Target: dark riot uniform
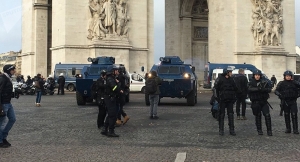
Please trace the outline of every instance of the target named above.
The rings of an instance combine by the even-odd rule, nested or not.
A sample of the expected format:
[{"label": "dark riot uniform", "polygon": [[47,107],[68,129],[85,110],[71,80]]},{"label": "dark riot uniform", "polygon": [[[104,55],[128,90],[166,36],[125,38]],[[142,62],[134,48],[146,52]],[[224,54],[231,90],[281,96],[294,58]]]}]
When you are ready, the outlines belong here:
[{"label": "dark riot uniform", "polygon": [[280,81],[277,86],[275,92],[275,93],[281,100],[281,105],[284,111],[284,115],[286,127],[286,129],[285,133],[291,133],[291,122],[290,120],[292,116],[293,132],[295,134],[299,134],[298,127],[298,119],[297,115],[298,111],[297,104],[297,99],[299,95],[298,92],[299,87],[300,89],[300,82],[293,80],[287,80],[286,81],[285,76],[290,75],[293,79],[293,74],[291,71],[288,71],[284,72],[284,81]]},{"label": "dark riot uniform", "polygon": [[97,125],[99,129],[100,128],[104,126],[104,122],[106,115],[106,108],[104,100],[105,94],[106,79],[105,78],[106,72],[104,69],[102,72],[101,70],[101,74],[100,78],[97,79],[96,83],[97,99],[97,103],[99,110],[97,121]]},{"label": "dark riot uniform", "polygon": [[[104,100],[107,110],[107,116],[105,120],[104,127],[101,133],[101,134],[106,135],[109,137],[119,137],[119,135],[115,134],[114,130],[115,128],[115,123],[117,118],[116,99],[117,93],[120,92],[120,87],[119,83],[116,82],[116,79],[113,73],[115,69],[116,71],[117,69],[113,66],[109,66],[107,69],[106,81],[105,92]],[[109,133],[108,131],[109,128]]]},{"label": "dark riot uniform", "polygon": [[255,118],[257,130],[259,135],[263,135],[262,128],[262,124],[261,120],[262,116],[261,111],[265,117],[265,119],[267,130],[267,134],[272,137],[271,118],[268,103],[267,101],[269,97],[269,93],[270,93],[272,88],[268,83],[266,80],[262,80],[261,76],[259,80],[255,80],[255,75],[259,75],[262,76],[262,74],[260,70],[255,70],[253,73],[253,79],[249,82],[248,89],[248,95],[252,103],[251,104],[252,111]]},{"label": "dark riot uniform", "polygon": [[223,74],[220,75],[216,80],[214,86],[214,92],[216,100],[218,101],[220,105],[219,116],[219,135],[224,135],[224,122],[225,112],[225,108],[227,108],[228,119],[229,123],[228,123],[230,131],[230,135],[236,135],[235,131],[234,130],[234,118],[233,105],[236,100],[236,92],[237,88],[232,78],[228,76],[228,78],[224,77],[229,74],[228,73],[233,71],[230,69],[223,69]]}]

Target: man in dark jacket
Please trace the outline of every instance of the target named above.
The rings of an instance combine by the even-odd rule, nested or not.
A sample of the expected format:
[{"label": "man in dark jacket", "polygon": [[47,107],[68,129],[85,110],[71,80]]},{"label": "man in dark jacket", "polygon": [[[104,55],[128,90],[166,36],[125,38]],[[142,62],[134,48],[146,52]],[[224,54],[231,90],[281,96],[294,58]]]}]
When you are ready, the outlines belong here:
[{"label": "man in dark jacket", "polygon": [[219,135],[223,136],[224,134],[224,125],[225,109],[227,108],[228,119],[229,123],[230,135],[231,135],[235,136],[236,134],[234,130],[234,118],[233,105],[236,100],[236,94],[237,88],[235,83],[231,76],[232,76],[232,70],[234,70],[230,67],[223,69],[223,73],[216,79],[214,86],[214,94],[217,101],[218,101],[220,105],[219,120]]},{"label": "man in dark jacket", "polygon": [[123,124],[123,125],[127,123],[130,118],[129,117],[125,112],[123,108],[125,104],[126,93],[125,92],[127,92],[127,83],[126,79],[127,79],[125,75],[124,76],[125,71],[124,71],[123,67],[119,67],[119,69],[120,70],[116,71],[116,79],[119,81],[120,85],[120,91],[124,92],[123,93],[119,93],[117,96],[117,108],[119,111],[118,110],[116,125],[119,126],[122,124],[121,117],[123,116],[124,119]]},{"label": "man in dark jacket", "polygon": [[[6,148],[10,146],[12,145],[7,141],[7,137],[9,132],[13,126],[16,120],[16,119],[13,107],[11,103],[11,99],[13,95],[13,86],[11,80],[11,76],[14,75],[15,71],[15,66],[10,64],[4,66],[3,69],[4,75],[3,73],[0,77],[0,95],[1,93],[0,100],[0,126],[4,125],[4,129],[0,129],[0,148]],[[7,115],[8,121],[5,126],[5,118]]]},{"label": "man in dark jacket", "polygon": [[272,84],[273,88],[277,83],[277,80],[275,76],[276,75],[272,75],[271,79],[273,86]]},{"label": "man in dark jacket", "polygon": [[256,128],[257,126],[258,135],[263,135],[262,128],[261,117],[262,119],[262,112],[265,117],[265,119],[267,130],[267,134],[268,136],[272,136],[271,116],[270,115],[269,105],[268,104],[269,94],[271,91],[272,87],[268,83],[266,80],[262,79],[262,74],[260,70],[255,70],[253,73],[253,79],[249,82],[248,87],[248,95],[251,101],[251,106],[255,120]]},{"label": "man in dark jacket", "polygon": [[58,96],[61,91],[61,95],[64,95],[64,91],[65,81],[65,76],[64,78],[63,73],[60,73],[59,77],[57,81],[58,85],[59,83],[58,92],[57,94]]},{"label": "man in dark jacket", "polygon": [[[244,69],[239,69],[239,74],[235,76],[234,80],[238,90],[237,91],[237,95],[236,93],[237,99],[236,106],[237,120],[246,120],[247,118],[245,117],[246,107],[246,103],[245,101],[247,96],[247,92],[248,80],[244,73]],[[242,117],[240,117],[240,106],[242,103]]]},{"label": "man in dark jacket", "polygon": [[33,84],[33,81],[29,75],[28,74],[27,79],[25,83],[29,86]]},{"label": "man in dark jacket", "polygon": [[40,102],[41,104],[41,97],[44,90],[44,87],[43,86],[45,82],[43,80],[41,76],[41,74],[37,74],[37,76],[35,81],[36,93],[37,91],[36,101],[35,103],[36,107],[40,107],[41,106]]},{"label": "man in dark jacket", "polygon": [[146,90],[146,94],[147,93],[149,94],[150,108],[150,119],[158,119],[159,117],[157,115],[157,109],[159,101],[160,97],[159,99],[160,91],[159,86],[161,85],[162,81],[163,80],[159,77],[158,76],[156,71],[151,71],[148,75],[146,82],[146,89],[147,89],[148,82],[149,84],[151,81],[152,80],[156,82],[157,88],[156,86],[156,91],[153,93],[149,93],[149,90]]}]

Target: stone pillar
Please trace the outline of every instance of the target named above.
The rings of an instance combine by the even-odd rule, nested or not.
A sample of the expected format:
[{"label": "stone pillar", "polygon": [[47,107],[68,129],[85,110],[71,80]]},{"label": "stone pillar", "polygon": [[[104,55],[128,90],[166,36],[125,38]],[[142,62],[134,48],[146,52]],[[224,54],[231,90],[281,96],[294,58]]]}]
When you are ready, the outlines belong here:
[{"label": "stone pillar", "polygon": [[47,77],[47,56],[48,48],[47,50],[48,42],[48,0],[35,0],[35,3],[33,4],[34,8],[35,24],[35,36],[34,34],[35,44],[34,48],[35,54],[34,63],[36,64],[35,69],[33,69],[35,74],[39,73],[43,76]]},{"label": "stone pillar", "polygon": [[180,50],[181,52],[180,37],[180,18],[179,20],[180,12],[180,1],[178,0],[165,0],[165,25],[166,23],[165,32],[165,54],[166,56],[175,55],[180,55],[179,52]]},{"label": "stone pillar", "polygon": [[[213,63],[232,63],[236,62],[236,56],[234,55],[235,45],[235,18],[236,10],[235,5],[236,1],[230,0],[208,0],[209,12],[209,49],[209,56],[208,60]],[[242,21],[238,23],[243,23]]]},{"label": "stone pillar", "polygon": [[[152,67],[154,62],[154,4],[153,0],[148,0],[147,9],[148,15],[147,28],[148,26],[147,42],[148,50],[149,48],[147,59],[147,65],[145,67],[145,71],[149,71]],[[156,59],[155,61],[157,61]]]},{"label": "stone pillar", "polygon": [[[193,31],[192,26],[192,18],[188,18],[185,17],[181,18],[181,28],[180,32],[181,38],[181,49],[180,56],[181,60],[185,61],[185,63],[187,63],[191,64],[192,62],[193,57],[192,54],[192,40],[193,36],[192,35]],[[176,55],[179,53],[172,53]]]}]

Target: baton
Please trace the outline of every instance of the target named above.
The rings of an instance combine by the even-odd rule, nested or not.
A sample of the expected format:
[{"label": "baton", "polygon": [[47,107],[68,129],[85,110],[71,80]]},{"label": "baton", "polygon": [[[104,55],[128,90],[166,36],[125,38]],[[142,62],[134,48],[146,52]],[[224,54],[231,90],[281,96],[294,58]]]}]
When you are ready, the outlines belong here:
[{"label": "baton", "polygon": [[268,107],[269,106],[273,111],[273,108],[267,100]]}]

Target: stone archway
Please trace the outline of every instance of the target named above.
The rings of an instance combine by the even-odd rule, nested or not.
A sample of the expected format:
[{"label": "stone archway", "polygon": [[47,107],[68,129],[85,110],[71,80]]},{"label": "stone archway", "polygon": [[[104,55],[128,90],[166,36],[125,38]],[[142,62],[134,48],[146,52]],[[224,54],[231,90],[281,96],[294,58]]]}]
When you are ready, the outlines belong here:
[{"label": "stone archway", "polygon": [[199,83],[202,83],[203,78],[204,74],[204,69],[205,65],[208,60],[208,7],[207,0],[177,0],[178,3],[174,3],[174,0],[166,0],[166,55],[176,55],[181,57],[181,59],[187,63],[193,64],[196,68],[196,72],[199,79]]}]

